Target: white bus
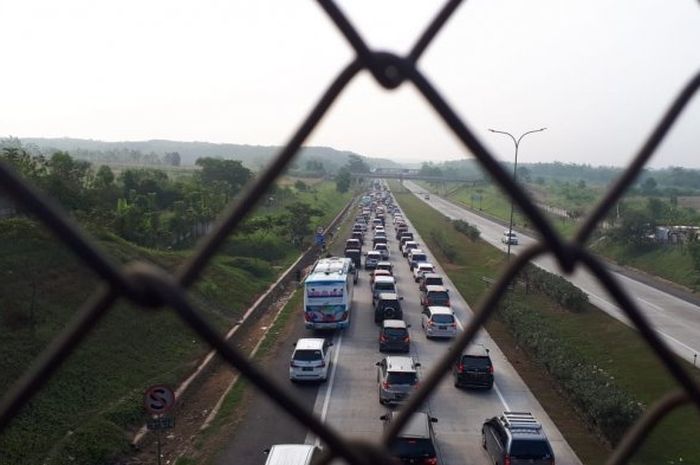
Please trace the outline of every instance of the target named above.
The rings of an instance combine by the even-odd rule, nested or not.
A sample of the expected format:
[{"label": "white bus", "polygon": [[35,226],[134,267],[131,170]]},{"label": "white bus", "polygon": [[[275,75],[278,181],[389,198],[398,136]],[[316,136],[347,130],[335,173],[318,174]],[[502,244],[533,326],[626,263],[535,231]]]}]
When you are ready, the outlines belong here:
[{"label": "white bus", "polygon": [[309,329],[331,329],[344,328],[349,325],[353,293],[353,280],[355,269],[351,259],[344,257],[332,257],[319,260],[312,271],[304,281],[304,313],[305,327]]}]

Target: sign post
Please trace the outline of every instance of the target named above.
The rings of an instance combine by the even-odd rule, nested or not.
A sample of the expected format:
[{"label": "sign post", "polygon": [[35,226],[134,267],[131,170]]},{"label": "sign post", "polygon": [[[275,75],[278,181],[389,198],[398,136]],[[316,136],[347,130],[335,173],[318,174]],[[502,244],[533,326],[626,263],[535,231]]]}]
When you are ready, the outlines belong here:
[{"label": "sign post", "polygon": [[157,464],[161,465],[161,439],[160,434],[161,430],[171,429],[174,425],[174,421],[172,417],[167,417],[163,415],[171,410],[175,402],[175,393],[170,387],[160,384],[149,387],[144,394],[144,407],[151,417],[147,422],[147,427],[149,430],[156,431],[157,451]]}]

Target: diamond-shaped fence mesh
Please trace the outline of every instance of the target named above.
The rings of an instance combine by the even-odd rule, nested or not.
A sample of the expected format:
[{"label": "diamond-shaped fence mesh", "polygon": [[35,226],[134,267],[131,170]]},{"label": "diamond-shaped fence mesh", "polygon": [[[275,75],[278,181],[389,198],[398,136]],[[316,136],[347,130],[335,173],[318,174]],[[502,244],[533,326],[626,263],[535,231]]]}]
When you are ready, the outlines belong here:
[{"label": "diamond-shaped fence mesh", "polygon": [[[599,260],[585,249],[584,244],[598,224],[636,178],[700,86],[700,72],[691,79],[660,120],[626,170],[582,224],[573,239],[566,241],[560,236],[523,190],[514,181],[416,66],[422,54],[460,4],[459,0],[448,1],[430,23],[406,57],[372,50],[332,0],[318,0],[320,4],[356,52],[356,57],[336,77],[281,152],[237,202],[229,206],[214,229],[203,241],[189,260],[173,275],[150,264],[140,263],[119,266],[112,262],[53,202],[15,174],[7,165],[0,164],[0,177],[4,190],[28,211],[34,214],[102,279],[103,283],[82,306],[73,319],[4,396],[0,405],[0,432],[4,429],[69,356],[121,296],[144,308],[169,307],[230,364],[288,413],[315,433],[326,446],[325,462],[340,456],[350,464],[387,463],[386,445],[398,434],[411,415],[429,396],[449,370],[450,366],[492,314],[511,281],[529,261],[544,253],[552,253],[563,271],[570,273],[579,265],[593,273],[623,311],[681,388],[656,401],[626,434],[609,459],[608,464],[625,463],[643,443],[650,431],[675,408],[692,401],[700,409],[700,388],[684,370],[624,289]],[[333,102],[361,70],[368,70],[380,86],[390,90],[408,82],[413,85],[488,173],[513,200],[539,234],[542,240],[516,257],[476,308],[474,317],[449,350],[431,370],[378,444],[350,441],[302,407],[284,388],[264,374],[241,352],[228,344],[218,332],[207,323],[188,297],[187,291],[228,236],[254,208],[273,181],[281,174]]]}]

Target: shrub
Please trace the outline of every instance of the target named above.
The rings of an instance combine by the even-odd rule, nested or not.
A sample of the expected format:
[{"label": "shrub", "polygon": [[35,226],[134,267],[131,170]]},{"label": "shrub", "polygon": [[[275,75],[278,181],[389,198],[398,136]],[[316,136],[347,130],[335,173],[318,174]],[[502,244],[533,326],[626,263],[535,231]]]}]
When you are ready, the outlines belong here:
[{"label": "shrub", "polygon": [[577,287],[562,277],[549,272],[530,264],[525,268],[524,275],[527,287],[541,292],[551,298],[563,308],[576,312],[580,312],[585,310],[589,302],[587,294]]},{"label": "shrub", "polygon": [[456,230],[470,238],[473,242],[480,238],[480,231],[474,226],[465,221],[459,220],[453,220],[453,225]]},{"label": "shrub", "polygon": [[449,241],[445,235],[443,231],[434,229],[430,231],[430,237],[434,243],[442,253],[449,262],[453,262],[456,257],[456,246]]},{"label": "shrub", "polygon": [[248,272],[258,278],[272,278],[273,271],[269,263],[265,261],[251,257],[233,257],[226,262],[231,266],[238,268]]}]

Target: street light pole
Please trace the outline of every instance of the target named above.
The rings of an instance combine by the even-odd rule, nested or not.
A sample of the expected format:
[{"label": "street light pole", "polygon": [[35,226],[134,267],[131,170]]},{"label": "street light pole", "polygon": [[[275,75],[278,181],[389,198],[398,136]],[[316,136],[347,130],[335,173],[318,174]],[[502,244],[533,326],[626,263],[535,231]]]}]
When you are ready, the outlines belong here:
[{"label": "street light pole", "polygon": [[[544,127],[542,128],[525,132],[516,139],[511,133],[504,131],[497,130],[489,128],[490,132],[506,135],[510,137],[514,143],[515,147],[515,158],[513,170],[513,180],[517,181],[517,169],[518,151],[520,143],[526,135],[543,131],[548,128]],[[510,260],[511,250],[511,239],[513,223],[514,207],[513,199],[511,197],[510,208],[510,216],[507,243],[507,254],[508,260]]]}]

